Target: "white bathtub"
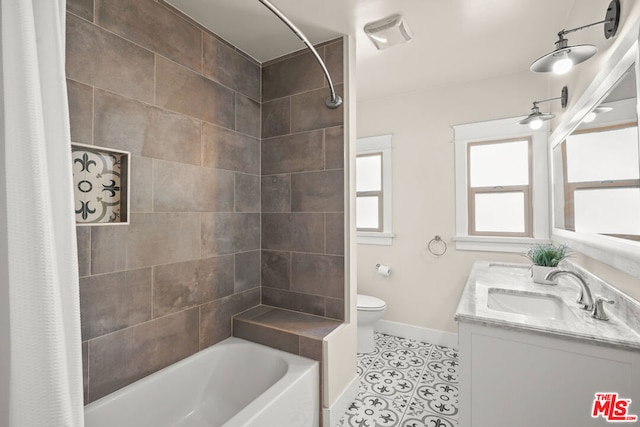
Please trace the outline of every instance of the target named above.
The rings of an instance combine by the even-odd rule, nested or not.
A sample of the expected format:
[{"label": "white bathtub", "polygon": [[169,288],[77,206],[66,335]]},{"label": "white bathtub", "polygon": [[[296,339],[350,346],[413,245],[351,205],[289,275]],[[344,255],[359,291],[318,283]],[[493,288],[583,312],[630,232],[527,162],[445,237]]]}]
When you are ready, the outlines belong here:
[{"label": "white bathtub", "polygon": [[318,427],[319,407],[318,362],[237,338],[232,337],[85,406],[85,427],[238,427],[242,426],[279,427]]}]

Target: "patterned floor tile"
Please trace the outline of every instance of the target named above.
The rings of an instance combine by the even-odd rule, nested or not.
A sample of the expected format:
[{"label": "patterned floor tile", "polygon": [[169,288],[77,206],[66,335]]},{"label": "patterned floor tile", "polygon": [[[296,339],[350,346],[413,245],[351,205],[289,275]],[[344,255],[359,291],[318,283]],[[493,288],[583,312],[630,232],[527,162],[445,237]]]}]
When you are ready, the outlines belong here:
[{"label": "patterned floor tile", "polygon": [[385,368],[380,371],[368,371],[362,379],[368,389],[382,396],[386,396],[386,397],[401,393],[404,394],[413,392],[415,388],[415,383],[408,379],[405,373],[400,370],[396,369]]},{"label": "patterned floor tile", "polygon": [[421,418],[416,418],[410,417],[403,419],[399,425],[402,427],[453,427],[457,426],[457,421],[445,418],[441,416],[434,414],[425,414],[425,416]]},{"label": "patterned floor tile", "polygon": [[403,413],[394,411],[391,401],[376,395],[366,395],[361,398],[356,399],[350,406],[342,420],[342,426],[361,427],[398,426]]},{"label": "patterned floor tile", "polygon": [[458,381],[457,368],[458,364],[457,360],[453,359],[442,359],[438,361],[432,361],[428,363],[428,367],[429,371],[434,373],[440,380],[452,383],[457,383]]},{"label": "patterned floor tile", "polygon": [[433,385],[423,385],[419,386],[409,406],[418,410],[422,408],[441,415],[451,417],[456,416],[458,411],[458,389],[455,385],[446,383],[437,383]]},{"label": "patterned floor tile", "polygon": [[431,356],[431,360],[439,360],[443,358],[458,359],[458,351],[455,349],[440,346],[436,345],[433,350],[433,354]]},{"label": "patterned floor tile", "polygon": [[375,332],[376,348],[374,352],[367,354],[358,354],[357,368],[360,382],[358,395],[338,424],[339,426],[368,427],[393,426],[406,427],[448,427],[457,426],[458,399],[458,352],[454,349]]},{"label": "patterned floor tile", "polygon": [[374,362],[379,354],[379,348],[378,353],[374,354],[375,353],[369,354],[364,354],[358,355],[357,362],[357,367],[358,375],[361,376],[365,373]]},{"label": "patterned floor tile", "polygon": [[419,353],[417,349],[412,349],[400,348],[398,349],[388,350],[386,349],[381,352],[380,358],[388,364],[388,366],[398,369],[408,369],[411,367],[423,367],[426,359]]}]

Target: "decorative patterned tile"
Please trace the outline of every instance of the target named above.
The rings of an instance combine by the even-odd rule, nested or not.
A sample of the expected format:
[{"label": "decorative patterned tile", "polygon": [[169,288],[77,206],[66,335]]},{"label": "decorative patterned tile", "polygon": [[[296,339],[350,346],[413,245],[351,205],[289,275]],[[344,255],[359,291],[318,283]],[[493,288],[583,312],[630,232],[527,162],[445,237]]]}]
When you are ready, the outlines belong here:
[{"label": "decorative patterned tile", "polygon": [[435,345],[433,351],[431,358],[433,360],[439,360],[443,358],[458,359],[458,351],[455,349],[439,346]]},{"label": "decorative patterned tile", "polygon": [[365,374],[361,380],[367,389],[379,395],[387,397],[402,394],[412,393],[415,389],[415,385],[401,370],[385,368],[381,371],[370,371]]},{"label": "decorative patterned tile", "polygon": [[425,365],[425,359],[416,350],[400,348],[395,350],[385,350],[381,353],[380,357],[390,366],[397,369],[408,369],[411,367],[420,367]]},{"label": "decorative patterned tile", "polygon": [[367,354],[362,354],[358,356],[357,363],[357,372],[359,376],[362,376],[369,368],[373,363],[379,354],[380,349],[376,348],[377,353]]},{"label": "decorative patterned tile", "polygon": [[357,427],[398,426],[403,414],[394,410],[390,401],[381,397],[374,395],[367,395],[357,399],[351,404],[339,425],[344,426]]},{"label": "decorative patterned tile", "polygon": [[127,217],[126,212],[122,212],[122,206],[126,204],[127,155],[96,148],[72,145],[72,154],[76,221],[76,223],[102,223],[125,222]]},{"label": "decorative patterned tile", "polygon": [[443,360],[429,362],[428,365],[429,371],[433,372],[440,380],[445,381],[452,383],[457,383],[458,381],[457,369],[458,363],[456,359],[441,359]]},{"label": "decorative patterned tile", "polygon": [[424,369],[424,365],[416,367],[411,367],[405,370],[407,377],[407,378],[411,379],[414,383],[419,384],[421,381],[425,372]]},{"label": "decorative patterned tile", "polygon": [[387,334],[375,331],[374,334],[377,347],[378,346],[383,346],[392,336]]},{"label": "decorative patterned tile", "polygon": [[392,426],[407,427],[450,427],[457,426],[458,399],[458,352],[454,349],[375,332],[376,347],[374,352],[367,354],[358,354],[357,369],[360,380],[358,396],[337,425],[341,427],[351,426],[364,427]]},{"label": "decorative patterned tile", "polygon": [[458,409],[458,388],[452,384],[442,383],[437,383],[433,385],[422,385],[418,387],[410,406],[418,411],[418,415],[425,410],[445,416],[452,417],[457,415]]},{"label": "decorative patterned tile", "polygon": [[424,418],[415,418],[411,417],[403,419],[400,425],[402,427],[453,427],[458,425],[457,421],[445,418],[435,414],[425,414]]},{"label": "decorative patterned tile", "polygon": [[430,371],[427,367],[421,374],[418,381],[421,384],[434,384],[437,378],[434,372]]}]

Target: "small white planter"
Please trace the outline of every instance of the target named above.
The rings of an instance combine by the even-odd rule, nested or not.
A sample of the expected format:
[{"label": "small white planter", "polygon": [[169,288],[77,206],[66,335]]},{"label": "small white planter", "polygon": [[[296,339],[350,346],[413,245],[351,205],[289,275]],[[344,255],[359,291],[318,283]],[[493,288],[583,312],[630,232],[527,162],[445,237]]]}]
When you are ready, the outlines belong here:
[{"label": "small white planter", "polygon": [[532,273],[533,281],[536,283],[548,285],[557,285],[557,280],[545,280],[546,276],[551,272],[558,269],[555,267],[550,267],[546,266],[532,265]]}]

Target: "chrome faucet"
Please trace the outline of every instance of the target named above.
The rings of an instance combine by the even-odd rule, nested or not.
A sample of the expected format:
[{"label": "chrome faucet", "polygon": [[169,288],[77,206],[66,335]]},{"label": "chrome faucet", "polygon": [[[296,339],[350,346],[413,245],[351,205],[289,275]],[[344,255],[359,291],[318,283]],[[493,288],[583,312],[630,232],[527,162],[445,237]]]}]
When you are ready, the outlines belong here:
[{"label": "chrome faucet", "polygon": [[596,300],[593,311],[592,316],[594,318],[605,321],[609,320],[609,318],[606,314],[603,307],[603,303],[614,304],[614,301],[600,297],[599,296]]},{"label": "chrome faucet", "polygon": [[574,278],[579,282],[581,289],[580,293],[576,302],[579,304],[582,309],[587,310],[594,310],[594,305],[593,298],[590,290],[588,286],[582,277],[576,273],[571,271],[561,270],[555,270],[546,275],[546,280],[554,280],[557,276],[564,275],[568,275]]}]

